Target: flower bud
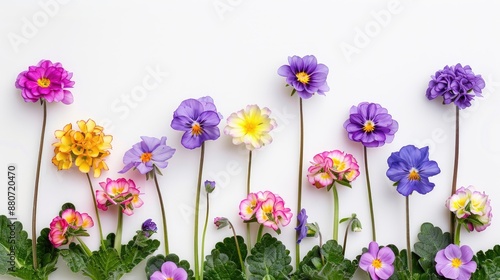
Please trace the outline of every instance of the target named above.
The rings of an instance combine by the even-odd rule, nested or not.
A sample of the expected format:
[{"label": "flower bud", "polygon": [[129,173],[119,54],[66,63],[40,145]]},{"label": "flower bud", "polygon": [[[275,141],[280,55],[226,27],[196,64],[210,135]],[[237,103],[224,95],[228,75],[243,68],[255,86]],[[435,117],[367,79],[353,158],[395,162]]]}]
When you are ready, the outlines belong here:
[{"label": "flower bud", "polygon": [[361,223],[357,217],[353,217],[351,225],[351,230],[354,232],[360,232],[362,231],[362,227]]},{"label": "flower bud", "polygon": [[216,181],[212,181],[206,180],[204,184],[205,185],[205,189],[207,193],[212,193],[214,191],[216,183],[214,182]]},{"label": "flower bud", "polygon": [[219,229],[223,228],[229,225],[229,220],[227,218],[223,217],[217,217],[215,218],[214,219],[214,223],[218,230]]},{"label": "flower bud", "polygon": [[316,222],[314,223],[308,223],[306,224],[307,228],[307,237],[317,237],[319,234],[319,226]]},{"label": "flower bud", "polygon": [[141,228],[143,232],[146,237],[150,237],[152,234],[157,232],[157,228],[156,224],[151,220],[153,219],[148,219],[143,223]]}]

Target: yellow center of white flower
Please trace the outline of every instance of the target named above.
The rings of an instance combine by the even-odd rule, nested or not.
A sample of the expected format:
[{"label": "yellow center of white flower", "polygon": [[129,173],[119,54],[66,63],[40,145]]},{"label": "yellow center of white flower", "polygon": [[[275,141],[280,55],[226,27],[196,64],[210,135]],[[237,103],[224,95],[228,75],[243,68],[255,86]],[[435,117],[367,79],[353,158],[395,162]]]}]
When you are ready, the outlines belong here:
[{"label": "yellow center of white flower", "polygon": [[141,156],[141,161],[145,163],[150,161],[152,157],[152,154],[150,153],[143,153]]},{"label": "yellow center of white flower", "polygon": [[462,261],[458,258],[454,258],[453,260],[452,258],[451,265],[454,268],[458,268],[462,265]]},{"label": "yellow center of white flower", "polygon": [[37,83],[40,87],[45,88],[49,87],[51,82],[50,81],[49,79],[45,78],[41,78],[37,80]]},{"label": "yellow center of white flower", "polygon": [[191,131],[192,135],[197,136],[201,135],[203,131],[200,125],[201,124],[199,124],[195,122],[196,123],[193,123]]},{"label": "yellow center of white flower", "polygon": [[364,123],[363,130],[365,132],[371,132],[375,130],[375,125],[373,121],[369,120],[368,120]]},{"label": "yellow center of white flower", "polygon": [[420,176],[418,172],[415,168],[412,168],[410,171],[409,176],[408,174],[408,179],[411,180],[415,181],[416,180],[420,180]]},{"label": "yellow center of white flower", "polygon": [[380,269],[382,266],[382,262],[381,260],[377,258],[378,259],[374,259],[372,262],[372,266],[376,269]]},{"label": "yellow center of white flower", "polygon": [[307,73],[303,72],[300,72],[296,74],[297,80],[302,83],[305,84],[309,83],[310,77]]}]

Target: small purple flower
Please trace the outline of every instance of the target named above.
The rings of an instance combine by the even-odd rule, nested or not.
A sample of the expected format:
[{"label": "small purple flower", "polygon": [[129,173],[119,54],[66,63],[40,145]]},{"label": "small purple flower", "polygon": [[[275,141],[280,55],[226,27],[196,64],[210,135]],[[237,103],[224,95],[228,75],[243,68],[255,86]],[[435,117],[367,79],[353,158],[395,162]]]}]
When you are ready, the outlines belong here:
[{"label": "small purple flower", "polygon": [[464,67],[460,64],[453,66],[445,66],[443,70],[437,71],[430,82],[426,94],[427,98],[431,100],[441,96],[443,97],[443,104],[448,104],[453,103],[461,109],[471,106],[471,102],[475,96],[481,96],[482,90],[485,86],[485,82],[480,75],[475,75],[472,71],[471,67],[467,65]]},{"label": "small purple flower", "polygon": [[188,99],[183,101],[173,114],[173,119],[171,123],[171,127],[176,130],[185,131],[180,142],[185,148],[192,149],[200,147],[205,140],[215,140],[220,137],[220,132],[217,126],[219,124],[222,117],[217,111],[212,98],[207,96],[197,99]]},{"label": "small purple flower", "polygon": [[326,65],[317,63],[317,59],[312,55],[307,55],[302,58],[298,56],[288,57],[289,65],[283,65],[278,70],[278,74],[281,76],[286,77],[286,82],[291,85],[301,98],[306,99],[310,98],[315,92],[321,95],[330,90],[326,80],[329,70]]},{"label": "small purple flower", "polygon": [[188,276],[187,272],[182,268],[177,266],[174,262],[168,261],[164,262],[161,267],[161,271],[156,271],[151,275],[150,280],[185,280],[189,277]]},{"label": "small purple flower", "polygon": [[157,232],[157,227],[156,223],[153,222],[152,219],[148,219],[143,223],[141,228],[145,236],[149,238],[152,234]]},{"label": "small purple flower", "polygon": [[460,247],[454,244],[449,244],[446,248],[441,250],[437,252],[435,259],[436,265],[436,270],[439,275],[451,279],[465,280],[470,279],[472,273],[476,270],[477,266],[476,262],[472,260],[474,254],[472,250],[469,246],[465,245]]},{"label": "small purple flower", "polygon": [[206,180],[204,184],[206,192],[208,193],[212,193],[215,189],[216,185],[215,181],[212,181]]},{"label": "small purple flower", "polygon": [[298,224],[298,225],[295,229],[298,233],[297,243],[300,244],[303,238],[307,237],[308,230],[307,223],[307,219],[308,217],[306,213],[306,209],[301,209],[301,210],[297,216]]},{"label": "small purple flower", "polygon": [[361,256],[359,264],[360,268],[368,272],[372,280],[387,279],[394,273],[394,268],[393,263],[395,259],[394,252],[388,247],[384,247],[380,249],[376,242],[372,241],[369,245],[368,251]]},{"label": "small purple flower", "polygon": [[397,183],[397,191],[401,194],[405,196],[411,195],[414,190],[421,194],[425,194],[429,192],[434,188],[435,184],[430,182],[428,178],[429,177],[439,174],[440,170],[436,162],[429,160],[429,149],[427,146],[420,149],[412,145],[408,145],[401,148],[400,152],[393,152],[387,161],[389,166],[389,168],[386,173],[389,179]]},{"label": "small purple flower", "polygon": [[53,63],[49,60],[41,60],[37,66],[30,66],[27,71],[21,72],[18,76],[15,83],[15,87],[22,90],[22,96],[26,102],[36,102],[41,99],[42,99],[48,102],[61,102],[65,104],[71,104],[73,101],[73,94],[67,89],[73,87],[74,83],[71,79],[73,74],[65,70],[60,63]]},{"label": "small purple flower", "polygon": [[134,144],[132,148],[125,153],[123,160],[125,167],[118,173],[124,173],[133,168],[138,170],[142,174],[146,174],[154,170],[154,166],[160,168],[166,168],[168,164],[168,160],[172,157],[176,150],[166,145],[166,136],[159,139],[153,137],[141,136],[142,141]]},{"label": "small purple flower", "polygon": [[386,143],[391,143],[398,128],[398,122],[392,119],[392,117],[385,108],[378,104],[374,103],[363,102],[356,106],[351,106],[349,119],[344,122],[344,127],[348,133],[349,139],[356,142],[360,142],[367,147],[378,147],[382,146]]}]

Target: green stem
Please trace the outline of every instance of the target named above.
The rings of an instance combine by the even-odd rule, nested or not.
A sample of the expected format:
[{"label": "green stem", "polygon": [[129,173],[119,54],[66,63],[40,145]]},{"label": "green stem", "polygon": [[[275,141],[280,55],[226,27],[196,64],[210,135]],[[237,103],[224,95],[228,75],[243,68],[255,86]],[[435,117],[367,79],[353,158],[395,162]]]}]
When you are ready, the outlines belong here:
[{"label": "green stem", "polygon": [[[298,180],[298,184],[297,195],[298,199],[297,206],[297,212],[300,212],[302,208],[301,206],[302,194],[302,177],[303,161],[304,139],[304,130],[303,113],[302,98],[299,98],[299,121],[300,129],[299,152],[299,161]],[[300,244],[296,242],[296,266],[298,269],[300,262]],[[296,235],[296,239],[298,241],[299,233],[297,230]],[[299,222],[297,219],[297,226],[299,226]]]},{"label": "green stem", "polygon": [[256,243],[260,242],[261,238],[262,238],[263,232],[264,227],[263,224],[260,224],[259,229],[257,235]]},{"label": "green stem", "polygon": [[347,245],[348,233],[350,227],[353,221],[353,218],[351,218],[348,223],[346,229],[344,237],[344,240],[342,250],[342,255],[344,255],[345,257],[346,245]]},{"label": "green stem", "polygon": [[90,177],[88,173],[86,173],[89,185],[93,200],[94,208],[96,215],[96,219],[97,219],[100,236],[101,242],[102,247],[104,248],[104,240],[103,235],[101,222],[99,212],[97,207],[97,203],[95,195]]},{"label": "green stem", "polygon": [[[456,191],[457,185],[458,168],[459,156],[459,108],[460,107],[456,106],[456,111],[455,118],[456,116],[455,125],[455,141],[454,154],[455,152],[454,159],[454,165],[453,169],[452,186],[451,195],[454,195]],[[455,214],[452,212],[450,212],[450,232],[452,240],[454,239],[453,234],[454,236],[454,230],[456,227],[456,223]]]},{"label": "green stem", "polygon": [[246,270],[244,262],[242,256],[238,241],[236,233],[234,228],[231,222],[229,220],[228,222],[230,227],[233,233],[234,238],[237,250],[238,255],[240,262],[241,267],[241,271],[245,271]]},{"label": "green stem", "polygon": [[369,203],[371,220],[372,230],[372,237],[373,241],[376,241],[376,237],[375,222],[373,204],[371,188],[369,176],[368,162],[367,155],[367,149],[365,145],[364,148],[364,158],[366,177],[367,188]]},{"label": "green stem", "polygon": [[[323,245],[322,238],[322,236],[321,231],[318,231],[319,239],[319,245],[321,260],[323,265],[325,265],[324,257],[322,253],[321,254],[321,249]],[[298,267],[297,268],[298,270]]]},{"label": "green stem", "polygon": [[[252,152],[251,150],[249,151],[248,164],[247,180],[247,184],[246,195],[248,196],[250,192],[250,188],[251,170],[252,156]],[[250,223],[247,223],[246,225],[247,239],[246,244],[247,242],[247,251],[250,252],[251,248],[251,240]]]},{"label": "green stem", "polygon": [[456,229],[454,237],[454,244],[458,246],[460,245],[460,236],[461,224],[459,223],[457,223]]},{"label": "green stem", "polygon": [[338,192],[335,184],[333,184],[332,188],[334,204],[334,209],[333,218],[334,216],[333,225],[333,240],[338,241],[338,234],[339,214],[339,207]]},{"label": "green stem", "polygon": [[201,258],[200,279],[203,279],[204,265],[204,257],[205,239],[208,221],[209,213],[209,193],[207,193],[206,196],[206,212],[203,231],[202,237],[201,252]]},{"label": "green stem", "polygon": [[200,279],[200,271],[199,260],[198,249],[199,251],[198,245],[198,241],[199,215],[200,194],[202,179],[202,174],[204,161],[205,143],[202,143],[201,147],[200,158],[198,177],[197,187],[196,194],[195,211],[194,232],[194,257],[195,279],[198,280]]},{"label": "green stem", "polygon": [[92,256],[92,252],[91,251],[85,243],[77,236],[76,237],[76,238],[80,244],[84,251],[87,256],[90,257]]},{"label": "green stem", "polygon": [[163,200],[162,197],[161,191],[158,182],[156,173],[153,169],[153,176],[158,196],[162,215],[162,221],[164,230],[163,233],[164,241],[165,255],[169,255],[168,235],[167,223],[166,218],[166,213]]},{"label": "green stem", "polygon": [[33,201],[32,218],[32,249],[33,267],[35,270],[38,268],[37,253],[36,239],[37,233],[36,225],[37,215],[37,203],[38,199],[39,183],[41,167],[41,162],[44,143],[44,137],[46,128],[47,112],[46,102],[44,100],[40,100],[43,106],[43,116],[41,134],[40,138],[38,158],[37,163],[35,180]]},{"label": "green stem", "polygon": [[123,214],[122,209],[121,207],[117,207],[118,211],[118,220],[115,238],[114,243],[114,247],[118,253],[119,257],[121,254],[121,244],[122,238],[123,218]]},{"label": "green stem", "polygon": [[407,254],[407,258],[408,266],[410,273],[410,275],[413,275],[412,262],[411,242],[410,237],[410,224],[409,205],[409,196],[406,196],[406,228]]}]

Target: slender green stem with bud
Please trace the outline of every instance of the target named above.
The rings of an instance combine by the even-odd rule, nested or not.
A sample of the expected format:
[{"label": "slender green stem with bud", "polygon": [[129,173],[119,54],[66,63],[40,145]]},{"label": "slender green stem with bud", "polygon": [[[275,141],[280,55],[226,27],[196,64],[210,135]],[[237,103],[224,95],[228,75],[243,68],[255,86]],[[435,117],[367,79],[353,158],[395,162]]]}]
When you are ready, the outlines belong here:
[{"label": "slender green stem with bud", "polygon": [[198,234],[199,222],[199,213],[200,195],[202,184],[202,176],[204,160],[205,144],[203,142],[201,146],[200,159],[198,177],[196,195],[195,209],[194,234],[194,257],[195,279],[200,280],[200,271],[199,256],[198,252],[199,248],[198,244],[199,240]]},{"label": "slender green stem with bud", "polygon": [[204,257],[205,239],[208,221],[210,205],[209,207],[209,193],[207,193],[206,196],[206,213],[205,218],[203,231],[202,235],[201,252],[201,260],[200,275],[200,279],[203,279],[204,267]]},{"label": "slender green stem with bud", "polygon": [[245,271],[245,265],[242,256],[238,241],[236,233],[234,228],[231,222],[229,220],[228,223],[233,233],[234,238],[236,246],[239,259],[241,268],[241,271]]},{"label": "slender green stem with bud", "polygon": [[347,242],[349,229],[351,225],[353,222],[354,218],[350,218],[348,223],[346,229],[345,233],[344,238],[342,249],[342,255],[346,256],[345,255],[346,248]]},{"label": "slender green stem with bud", "polygon": [[161,191],[158,182],[156,172],[157,171],[153,170],[153,176],[159,200],[162,217],[163,229],[164,227],[163,233],[164,241],[165,255],[169,255],[168,235],[167,224],[166,217],[166,213],[163,200],[162,197]]},{"label": "slender green stem with bud", "polygon": [[365,145],[364,148],[364,159],[366,176],[366,180],[368,196],[369,201],[370,213],[372,229],[372,241],[376,241],[375,216],[374,218],[374,214],[373,203],[371,188],[369,176],[368,162],[367,153],[367,149]]}]

